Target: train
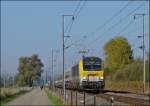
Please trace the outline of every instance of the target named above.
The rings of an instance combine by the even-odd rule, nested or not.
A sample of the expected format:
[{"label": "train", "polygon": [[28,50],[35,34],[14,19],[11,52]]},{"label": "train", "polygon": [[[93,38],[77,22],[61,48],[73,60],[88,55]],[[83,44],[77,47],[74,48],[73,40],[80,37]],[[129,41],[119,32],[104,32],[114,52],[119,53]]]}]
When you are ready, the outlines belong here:
[{"label": "train", "polygon": [[[65,87],[69,89],[86,90],[99,90],[104,89],[105,85],[105,74],[103,69],[102,60],[101,58],[92,56],[86,56],[88,57],[83,56],[79,61],[77,65],[76,63],[74,66],[73,65],[69,71],[65,72]],[[60,80],[56,80],[55,82],[55,86],[58,87],[63,87],[63,81],[62,79]]]}]

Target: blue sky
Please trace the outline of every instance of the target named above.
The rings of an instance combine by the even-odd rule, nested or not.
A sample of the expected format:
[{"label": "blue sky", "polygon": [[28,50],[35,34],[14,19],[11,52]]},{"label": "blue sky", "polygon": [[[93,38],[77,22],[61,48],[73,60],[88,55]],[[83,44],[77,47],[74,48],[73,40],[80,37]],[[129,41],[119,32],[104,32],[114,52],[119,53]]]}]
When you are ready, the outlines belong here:
[{"label": "blue sky", "polygon": [[[62,73],[62,52],[60,51],[62,48],[62,21],[61,14],[72,14],[77,7],[79,3],[82,5],[84,1],[51,1],[21,1],[23,2],[15,1],[2,1],[1,4],[1,66],[1,71],[8,73],[16,73],[18,65],[18,58],[21,56],[30,56],[35,53],[39,55],[45,66],[44,68],[50,70],[51,64],[51,50],[53,49],[55,50],[54,55],[56,62],[55,73],[58,74]],[[145,17],[145,33],[146,47],[146,51],[148,51],[149,33],[149,9],[148,2],[140,1],[106,1],[108,2],[100,1],[86,1],[85,4],[80,12],[74,22],[70,33],[71,37],[66,39],[65,45],[69,45],[73,42],[80,39],[84,36],[87,38],[78,42],[76,46],[72,46],[65,51],[65,65],[66,71],[74,64],[78,61],[81,55],[77,53],[80,50],[91,50],[87,55],[93,55],[98,56],[103,58],[104,53],[103,48],[104,44],[110,39],[118,35],[126,37],[134,50],[134,57],[142,56],[142,51],[136,48],[141,45],[142,40],[135,37],[142,34],[142,18],[137,19],[128,26],[127,26],[133,19],[133,15],[136,13],[148,13]],[[108,20],[129,2],[129,5],[125,9],[112,20],[105,25],[107,26],[102,26]],[[69,23],[71,18],[67,17],[69,18],[65,18],[65,28]],[[138,9],[126,18],[125,17],[138,6],[141,7]],[[120,20],[124,20],[119,22],[116,26],[111,29],[108,29]],[[97,30],[95,30],[101,26],[102,28]],[[55,53],[57,49],[59,52]]]}]

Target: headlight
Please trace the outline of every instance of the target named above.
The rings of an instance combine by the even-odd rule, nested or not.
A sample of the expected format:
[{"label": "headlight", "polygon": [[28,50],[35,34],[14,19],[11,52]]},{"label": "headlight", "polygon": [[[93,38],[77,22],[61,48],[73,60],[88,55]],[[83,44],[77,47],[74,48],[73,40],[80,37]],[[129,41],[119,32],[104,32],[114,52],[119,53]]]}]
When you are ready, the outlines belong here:
[{"label": "headlight", "polygon": [[104,79],[104,77],[100,77],[100,79]]},{"label": "headlight", "polygon": [[82,77],[83,82],[84,81],[87,81],[87,77]]},{"label": "headlight", "polygon": [[82,77],[82,79],[86,79],[86,77]]}]

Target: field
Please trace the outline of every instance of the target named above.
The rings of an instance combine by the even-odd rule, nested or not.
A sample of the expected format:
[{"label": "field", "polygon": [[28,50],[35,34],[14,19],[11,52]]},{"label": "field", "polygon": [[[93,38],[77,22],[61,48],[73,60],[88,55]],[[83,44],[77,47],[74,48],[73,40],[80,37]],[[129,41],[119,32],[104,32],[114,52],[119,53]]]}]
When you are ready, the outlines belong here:
[{"label": "field", "polygon": [[1,104],[4,104],[10,101],[23,94],[31,90],[31,88],[27,87],[19,87],[21,88],[17,87],[12,88],[14,87],[10,88],[1,88],[0,96],[0,100]]},{"label": "field", "polygon": [[[118,81],[112,82],[114,81],[106,81],[105,89],[115,90],[122,91],[127,91],[137,93],[143,93],[143,83],[139,81],[133,81],[125,82],[121,81],[123,82],[120,81],[116,82]],[[150,94],[150,90],[149,92],[150,87],[150,83],[148,82],[146,82],[146,88],[145,92],[146,94]]]}]

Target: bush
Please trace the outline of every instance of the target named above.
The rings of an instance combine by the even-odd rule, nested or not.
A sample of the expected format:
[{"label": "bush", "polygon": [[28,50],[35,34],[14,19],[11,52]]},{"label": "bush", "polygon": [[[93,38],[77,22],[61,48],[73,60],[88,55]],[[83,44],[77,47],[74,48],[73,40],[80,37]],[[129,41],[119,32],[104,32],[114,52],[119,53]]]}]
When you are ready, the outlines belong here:
[{"label": "bush", "polygon": [[[127,65],[122,69],[118,70],[115,72],[110,72],[109,75],[109,80],[112,81],[142,81],[143,79],[143,62],[139,59],[136,60],[132,63],[128,65]],[[146,61],[146,81],[149,82],[150,80],[149,64],[149,61]]]},{"label": "bush", "polygon": [[4,99],[6,96],[4,92],[2,91],[1,90],[0,96],[0,100]]},{"label": "bush", "polygon": [[12,91],[14,90],[7,88],[1,88],[0,99],[1,100],[7,98],[5,97],[9,97],[15,94],[16,93]]},{"label": "bush", "polygon": [[5,96],[8,97],[12,96],[13,94],[14,93],[9,90],[5,92]]},{"label": "bush", "polygon": [[[106,89],[117,91],[125,91],[137,93],[143,93],[143,82],[141,81],[106,81],[105,88]],[[146,82],[146,86],[145,93],[149,94],[150,93],[149,89],[150,89],[149,83],[150,84],[149,82]]]}]

